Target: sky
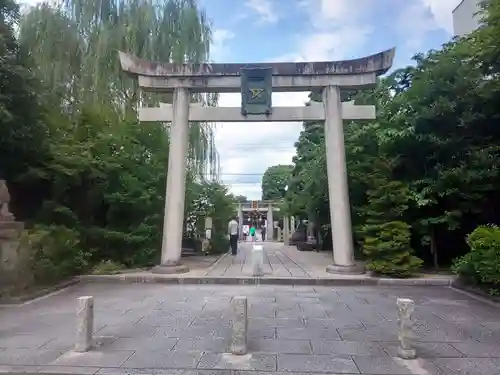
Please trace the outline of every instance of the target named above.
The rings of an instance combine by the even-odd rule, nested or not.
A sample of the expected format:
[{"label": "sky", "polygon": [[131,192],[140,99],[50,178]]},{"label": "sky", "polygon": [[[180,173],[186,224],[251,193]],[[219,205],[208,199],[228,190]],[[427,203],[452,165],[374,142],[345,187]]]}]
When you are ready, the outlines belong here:
[{"label": "sky", "polygon": [[[211,60],[215,62],[265,62],[341,60],[361,57],[396,47],[394,69],[403,67],[411,63],[411,56],[440,46],[452,38],[452,11],[461,0],[197,0],[212,23],[213,42],[211,50]],[[237,195],[244,195],[251,199],[261,199],[261,176],[268,167],[279,164],[291,164],[295,151],[294,144],[297,140],[302,127],[302,123],[225,123],[217,125],[215,141],[220,158],[222,182],[230,186],[230,191]],[[305,104],[308,93],[273,93],[273,106],[300,106]],[[241,102],[240,94],[220,94],[219,106],[239,107]],[[27,0],[34,4],[38,0]]]},{"label": "sky", "polygon": [[[216,62],[247,62],[338,60],[362,57],[396,46],[395,69],[409,65],[414,54],[438,47],[452,38],[452,12],[460,0],[202,0],[200,4],[213,22],[213,34],[212,59]],[[261,176],[268,167],[278,164],[290,164],[295,153],[294,144],[297,140],[302,127],[302,123],[224,123],[217,126],[216,146],[220,154],[222,177],[223,182],[230,185],[232,193],[245,195],[250,199],[259,199],[261,195]],[[307,101],[307,93],[274,93],[272,106],[301,106]],[[240,94],[222,94],[219,100],[219,106],[240,106]]]}]

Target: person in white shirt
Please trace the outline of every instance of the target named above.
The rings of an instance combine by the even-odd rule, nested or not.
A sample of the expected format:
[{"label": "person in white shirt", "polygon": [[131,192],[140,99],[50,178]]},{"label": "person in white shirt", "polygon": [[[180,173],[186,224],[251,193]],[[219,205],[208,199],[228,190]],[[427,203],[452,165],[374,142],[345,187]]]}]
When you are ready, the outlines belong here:
[{"label": "person in white shirt", "polygon": [[234,217],[229,223],[228,226],[228,231],[231,249],[232,255],[236,255],[237,253],[238,241],[238,232],[239,226],[237,221],[236,221]]}]

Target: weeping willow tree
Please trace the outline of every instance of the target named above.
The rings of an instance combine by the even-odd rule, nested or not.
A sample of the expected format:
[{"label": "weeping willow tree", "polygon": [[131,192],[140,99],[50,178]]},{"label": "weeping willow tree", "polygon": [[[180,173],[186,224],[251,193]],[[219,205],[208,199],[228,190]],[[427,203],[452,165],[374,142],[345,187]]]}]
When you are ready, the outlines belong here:
[{"label": "weeping willow tree", "polygon": [[[121,72],[117,51],[122,50],[145,59],[178,63],[207,61],[209,57],[211,37],[210,25],[204,12],[200,10],[196,0],[60,0],[55,2],[41,4],[29,10],[20,21],[20,41],[37,68],[39,77],[53,95],[54,104],[69,114],[79,113],[81,106],[105,103],[124,116],[135,116],[138,105],[157,105],[161,102],[171,102],[171,96],[156,94],[141,95],[136,81]],[[214,144],[214,124],[198,123],[191,126],[190,134],[189,171],[192,176],[209,176],[213,178],[217,175],[219,162]],[[204,95],[192,98],[206,105],[216,105],[217,95]]]}]

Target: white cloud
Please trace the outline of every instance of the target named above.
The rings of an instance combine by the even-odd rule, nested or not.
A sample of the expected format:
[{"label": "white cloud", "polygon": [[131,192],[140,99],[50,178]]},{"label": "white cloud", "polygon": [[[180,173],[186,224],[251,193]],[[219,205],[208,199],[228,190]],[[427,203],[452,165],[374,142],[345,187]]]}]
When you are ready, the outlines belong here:
[{"label": "white cloud", "polygon": [[252,10],[257,13],[260,17],[260,22],[271,23],[276,23],[279,18],[276,10],[274,6],[273,0],[246,0],[245,5]]},{"label": "white cloud", "polygon": [[411,51],[415,51],[419,50],[427,33],[436,30],[440,28],[436,22],[432,13],[429,7],[423,5],[423,4],[420,0],[416,2],[410,3],[401,10],[396,21],[396,28],[401,34],[405,36],[405,43],[404,47]]},{"label": "white cloud", "polygon": [[459,4],[461,0],[414,0],[406,2],[404,6],[400,6],[401,11],[399,13],[396,22],[397,30],[406,37],[405,47],[412,51],[419,50],[425,37],[428,33],[437,30],[444,30],[451,35],[453,34],[453,19],[452,12],[455,7]]},{"label": "white cloud", "polygon": [[443,29],[452,35],[453,31],[453,27],[452,12],[455,7],[459,4],[461,0],[418,0],[422,5],[431,11],[434,21],[438,27]]},{"label": "white cloud", "polygon": [[217,29],[213,31],[212,35],[211,54],[212,60],[217,61],[225,60],[224,59],[228,52],[228,49],[226,45],[228,41],[229,41],[235,37],[234,33],[229,30],[225,29]]}]

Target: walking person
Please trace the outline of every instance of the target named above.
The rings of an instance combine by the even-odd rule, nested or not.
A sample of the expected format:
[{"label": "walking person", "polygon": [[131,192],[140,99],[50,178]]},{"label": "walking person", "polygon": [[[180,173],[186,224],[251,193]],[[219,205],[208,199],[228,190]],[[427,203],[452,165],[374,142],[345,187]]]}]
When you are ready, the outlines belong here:
[{"label": "walking person", "polygon": [[261,231],[261,237],[263,242],[265,241],[266,235],[266,229],[265,225],[263,225]]},{"label": "walking person", "polygon": [[239,227],[238,223],[234,217],[229,223],[228,226],[228,232],[231,250],[232,255],[237,255],[238,241],[238,237]]},{"label": "walking person", "polygon": [[243,234],[244,240],[246,243],[247,239],[247,238],[249,234],[249,227],[248,225],[244,225],[242,231],[243,229]]},{"label": "walking person", "polygon": [[252,224],[249,231],[249,235],[251,236],[251,241],[254,242],[255,242],[256,238],[256,229],[254,225]]}]

